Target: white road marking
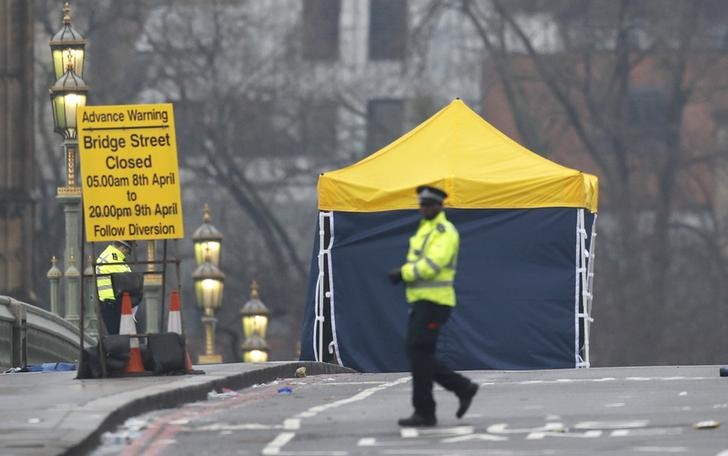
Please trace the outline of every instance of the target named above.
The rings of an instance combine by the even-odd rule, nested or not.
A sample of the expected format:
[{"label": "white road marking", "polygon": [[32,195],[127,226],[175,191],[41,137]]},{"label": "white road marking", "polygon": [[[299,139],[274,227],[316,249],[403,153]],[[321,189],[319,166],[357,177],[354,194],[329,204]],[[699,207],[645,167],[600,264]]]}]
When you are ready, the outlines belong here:
[{"label": "white road marking", "polygon": [[688,393],[685,391],[683,391],[679,393],[679,396],[687,396]]},{"label": "white road marking", "polygon": [[562,418],[558,415],[555,415],[551,414],[553,415],[547,415],[545,419],[547,421],[556,421],[561,419]]},{"label": "white road marking", "polygon": [[255,423],[232,424],[220,423],[213,423],[206,425],[187,429],[190,431],[210,431],[214,432],[225,431],[257,430],[265,430],[280,429],[283,427],[279,425],[270,425]]},{"label": "white road marking", "polygon": [[268,456],[271,455],[279,455],[282,447],[291,440],[295,437],[295,433],[291,432],[284,432],[279,434],[270,442],[266,446],[262,451],[262,455]]},{"label": "white road marking", "polygon": [[717,454],[716,456],[728,456],[728,449],[724,450]]},{"label": "white road marking", "polygon": [[639,452],[645,452],[666,453],[683,453],[689,450],[685,447],[670,447],[648,446],[642,447],[634,447],[633,450]]},{"label": "white road marking", "polygon": [[[720,404],[716,404],[711,408],[717,409],[724,408],[728,408],[728,404],[727,403],[724,403]],[[724,455],[727,456],[728,456],[728,455]]]},{"label": "white road marking", "polygon": [[604,407],[609,408],[613,408],[624,407],[625,405],[625,403],[611,403],[607,404],[604,404]]},{"label": "white road marking", "polygon": [[401,436],[403,438],[415,438],[419,436],[419,432],[418,432],[417,428],[404,428],[400,430]]},{"label": "white road marking", "polygon": [[493,435],[485,433],[486,434],[472,434],[461,436],[442,439],[440,443],[457,443],[475,440],[484,441],[506,441],[510,439],[508,437],[502,436]]},{"label": "white road marking", "polygon": [[361,438],[356,446],[373,447],[381,447],[404,446],[420,445],[424,442],[420,441],[406,441],[401,440],[393,441],[379,441],[373,437],[369,437],[365,438]]},{"label": "white road marking", "polygon": [[185,428],[188,431],[199,431],[204,432],[209,431],[213,432],[251,430],[272,430],[276,429],[293,430],[298,430],[300,427],[300,419],[286,419],[282,425],[278,424],[270,425],[272,424],[248,423],[231,424],[227,423],[213,423],[205,425],[199,427]]},{"label": "white road marking", "polygon": [[402,438],[416,438],[421,436],[426,437],[436,437],[458,436],[471,434],[475,431],[473,426],[457,426],[453,427],[429,428],[403,428],[399,431]]},{"label": "white road marking", "polygon": [[527,434],[535,432],[564,432],[565,430],[563,423],[557,422],[548,422],[544,426],[532,428],[510,428],[509,430],[507,423],[499,423],[491,425],[487,428],[487,432],[493,434]]},{"label": "white road marking", "polygon": [[[506,381],[500,382],[483,382],[479,384],[482,386],[489,386],[496,385],[500,386],[517,385],[555,384],[572,383],[606,382],[619,380],[617,378],[611,377],[602,377],[604,378],[586,379],[566,379],[544,380],[529,380],[510,382]],[[713,378],[709,377],[679,377],[629,377],[623,378],[620,380],[629,381],[635,381],[639,382],[652,381],[699,380],[709,380]]]},{"label": "white road marking", "polygon": [[557,454],[553,450],[521,451],[499,450],[473,449],[460,449],[456,450],[436,449],[423,449],[420,448],[411,450],[403,449],[381,450],[379,454],[386,455],[402,455],[421,456],[425,455],[446,456],[517,456],[521,456],[536,455],[540,456]]},{"label": "white road marking", "polygon": [[611,432],[610,437],[651,437],[671,435],[678,435],[682,434],[682,429],[678,428],[650,428],[646,429],[619,429]]},{"label": "white road marking", "polygon": [[392,382],[381,384],[381,385],[364,390],[351,397],[326,404],[312,407],[307,411],[296,415],[297,418],[309,418],[329,409],[336,408],[351,403],[363,400],[375,393],[383,390],[387,388],[405,383],[409,381],[411,377],[403,377]]},{"label": "white road marking", "polygon": [[[348,398],[321,405],[315,406],[284,421],[283,427],[289,426],[295,429],[300,429],[300,423],[302,418],[308,418],[313,417],[321,412],[365,399],[375,393],[390,387],[404,383],[410,380],[410,377],[403,377],[394,381],[380,384],[379,385],[362,391]],[[280,455],[282,446],[283,447],[295,437],[295,432],[281,432],[263,449],[262,454],[266,456],[271,455]],[[300,455],[311,454],[336,456],[349,454],[345,451],[310,452],[294,451],[286,451],[285,455]]]},{"label": "white road marking", "polygon": [[590,430],[583,433],[576,433],[554,432],[532,432],[526,436],[526,440],[533,440],[542,439],[546,437],[553,437],[576,438],[599,438],[602,434],[602,430]]},{"label": "white road marking", "polygon": [[635,420],[631,421],[588,421],[580,422],[574,425],[574,429],[587,430],[595,430],[599,429],[603,430],[616,429],[623,429],[644,428],[649,424],[649,420]]},{"label": "white road marking", "polygon": [[300,429],[300,419],[294,419],[296,418],[292,419],[285,419],[283,424],[283,428],[287,430],[296,430]]}]

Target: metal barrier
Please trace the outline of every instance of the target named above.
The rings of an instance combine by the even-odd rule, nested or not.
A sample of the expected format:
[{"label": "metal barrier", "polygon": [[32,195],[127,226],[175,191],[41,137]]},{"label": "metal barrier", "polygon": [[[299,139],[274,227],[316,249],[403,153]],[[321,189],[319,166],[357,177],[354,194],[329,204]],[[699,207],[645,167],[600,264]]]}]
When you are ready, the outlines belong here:
[{"label": "metal barrier", "polygon": [[[0,367],[21,367],[31,364],[37,364],[45,362],[76,361],[79,355],[79,329],[58,316],[39,308],[0,294]],[[86,347],[96,343],[93,337],[84,337]]]}]

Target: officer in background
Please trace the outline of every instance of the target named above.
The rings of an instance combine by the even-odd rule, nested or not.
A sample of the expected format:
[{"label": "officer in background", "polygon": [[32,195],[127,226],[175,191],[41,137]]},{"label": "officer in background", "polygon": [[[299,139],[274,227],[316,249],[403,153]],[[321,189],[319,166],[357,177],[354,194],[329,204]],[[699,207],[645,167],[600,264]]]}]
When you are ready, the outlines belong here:
[{"label": "officer in background", "polygon": [[413,400],[414,412],[411,416],[398,421],[399,426],[436,426],[435,403],[433,397],[433,380],[446,389],[456,394],[459,399],[459,407],[455,416],[460,419],[469,407],[478,389],[478,385],[434,359],[440,328],[447,321],[456,302],[454,283],[459,245],[459,234],[453,224],[448,221],[443,210],[443,203],[447,195],[443,190],[428,186],[418,186],[417,191],[422,219],[414,236],[410,238],[406,264],[390,272],[389,277],[393,284],[404,282],[406,289],[406,297],[410,306],[407,340],[406,344],[413,382]]},{"label": "officer in background", "polygon": [[119,330],[121,313],[121,301],[116,299],[112,283],[112,279],[110,274],[118,273],[131,272],[131,269],[127,263],[127,259],[133,250],[134,245],[134,241],[125,241],[117,240],[108,245],[106,249],[101,253],[96,262],[97,285],[98,297],[100,303],[101,315],[108,334],[118,334]]}]

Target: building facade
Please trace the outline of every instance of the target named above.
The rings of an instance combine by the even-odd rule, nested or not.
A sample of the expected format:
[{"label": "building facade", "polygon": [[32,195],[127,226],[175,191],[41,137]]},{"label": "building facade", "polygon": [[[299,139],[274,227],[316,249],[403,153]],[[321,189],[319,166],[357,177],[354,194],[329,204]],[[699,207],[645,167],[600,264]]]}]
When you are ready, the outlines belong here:
[{"label": "building facade", "polygon": [[35,301],[31,279],[33,242],[33,202],[32,195],[34,156],[33,129],[33,40],[32,3],[24,0],[0,0],[0,293],[31,302]]}]

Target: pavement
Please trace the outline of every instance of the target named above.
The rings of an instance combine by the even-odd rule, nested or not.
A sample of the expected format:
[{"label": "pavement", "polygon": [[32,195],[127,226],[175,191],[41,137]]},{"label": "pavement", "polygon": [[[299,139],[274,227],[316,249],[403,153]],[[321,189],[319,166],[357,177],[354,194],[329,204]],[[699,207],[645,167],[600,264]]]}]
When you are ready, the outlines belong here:
[{"label": "pavement", "polygon": [[293,362],[236,363],[194,366],[205,371],[205,375],[156,376],[124,378],[75,380],[76,372],[49,372],[0,374],[0,454],[9,456],[86,454],[97,445],[101,434],[124,422],[127,418],[158,409],[175,407],[187,402],[205,400],[209,391],[220,391],[224,388],[237,390],[258,384],[271,382],[279,378],[292,378],[299,367],[306,367],[307,375],[322,375],[355,372],[350,369],[326,363]]}]

